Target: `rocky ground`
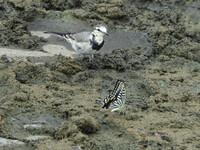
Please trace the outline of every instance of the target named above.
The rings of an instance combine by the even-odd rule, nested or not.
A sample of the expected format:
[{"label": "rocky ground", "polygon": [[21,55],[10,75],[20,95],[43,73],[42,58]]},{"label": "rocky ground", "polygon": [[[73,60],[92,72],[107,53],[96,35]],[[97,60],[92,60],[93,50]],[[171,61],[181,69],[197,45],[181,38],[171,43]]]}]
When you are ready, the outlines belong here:
[{"label": "rocky ground", "polygon": [[[200,42],[200,1],[158,0],[147,1],[117,0],[47,0],[43,1],[37,0],[5,0],[0,2],[0,42],[1,46],[0,53],[1,57],[0,62],[0,149],[39,150],[71,150],[73,146],[78,146],[85,150],[138,150],[142,149],[153,150],[161,149],[165,150],[178,149],[185,150],[190,149],[195,150],[200,149]],[[44,31],[52,30],[59,31],[78,31],[89,29],[99,23],[107,25],[110,35],[106,39],[105,46],[100,53],[95,55],[93,62],[89,62],[87,57],[83,58],[71,58],[74,54],[63,40],[53,37],[38,36]],[[102,109],[100,104],[96,103],[96,99],[103,99],[113,88],[119,78],[126,84],[127,97],[125,107],[121,112],[110,112],[110,110]],[[62,55],[54,55],[57,48]],[[58,45],[63,46],[60,50]],[[61,52],[66,49],[65,53]],[[57,43],[57,47],[53,48]]]}]

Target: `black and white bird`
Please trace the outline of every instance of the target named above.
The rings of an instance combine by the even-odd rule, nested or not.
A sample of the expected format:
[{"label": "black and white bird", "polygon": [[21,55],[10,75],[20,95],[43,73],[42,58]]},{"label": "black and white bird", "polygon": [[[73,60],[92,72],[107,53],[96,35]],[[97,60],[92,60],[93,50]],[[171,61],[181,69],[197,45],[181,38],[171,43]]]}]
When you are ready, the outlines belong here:
[{"label": "black and white bird", "polygon": [[56,35],[63,38],[69,43],[70,43],[73,49],[80,55],[90,55],[90,60],[94,59],[93,58],[93,54],[98,51],[103,47],[104,43],[104,35],[108,35],[106,26],[101,25],[97,25],[92,32],[88,32],[72,33],[68,33],[50,32],[43,32],[46,33],[54,34]]},{"label": "black and white bird", "polygon": [[100,99],[100,101],[102,104],[102,108],[107,108],[105,109],[114,108],[110,111],[112,112],[118,110],[120,110],[124,106],[126,98],[126,92],[124,83],[122,81],[118,80],[115,85],[114,90],[113,89],[112,94],[108,95],[105,99],[101,101]]}]

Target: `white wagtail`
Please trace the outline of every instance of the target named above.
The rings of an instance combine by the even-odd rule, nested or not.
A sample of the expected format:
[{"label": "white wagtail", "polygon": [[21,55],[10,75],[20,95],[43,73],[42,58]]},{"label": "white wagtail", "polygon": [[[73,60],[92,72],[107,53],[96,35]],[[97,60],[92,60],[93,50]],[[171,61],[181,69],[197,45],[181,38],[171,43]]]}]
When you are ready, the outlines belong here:
[{"label": "white wagtail", "polygon": [[43,33],[48,33],[58,35],[58,36],[63,38],[68,42],[69,42],[74,50],[80,55],[85,55],[89,54],[90,56],[90,62],[93,58],[93,54],[101,49],[104,44],[104,38],[103,40],[104,35],[108,35],[106,26],[101,25],[97,25],[92,32],[88,32],[72,33],[68,33],[50,32],[45,32]]}]

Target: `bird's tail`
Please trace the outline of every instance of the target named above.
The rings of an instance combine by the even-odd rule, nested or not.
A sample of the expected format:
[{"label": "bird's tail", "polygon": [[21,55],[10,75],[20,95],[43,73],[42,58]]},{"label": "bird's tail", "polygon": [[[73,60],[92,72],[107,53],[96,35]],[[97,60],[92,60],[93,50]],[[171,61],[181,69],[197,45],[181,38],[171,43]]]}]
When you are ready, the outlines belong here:
[{"label": "bird's tail", "polygon": [[66,40],[70,43],[72,43],[75,39],[73,37],[71,33],[67,33],[53,32],[45,32],[43,33],[53,34],[60,37],[64,38]]},{"label": "bird's tail", "polygon": [[63,37],[67,34],[66,33],[54,32],[45,32],[44,33],[57,35],[58,36]]}]

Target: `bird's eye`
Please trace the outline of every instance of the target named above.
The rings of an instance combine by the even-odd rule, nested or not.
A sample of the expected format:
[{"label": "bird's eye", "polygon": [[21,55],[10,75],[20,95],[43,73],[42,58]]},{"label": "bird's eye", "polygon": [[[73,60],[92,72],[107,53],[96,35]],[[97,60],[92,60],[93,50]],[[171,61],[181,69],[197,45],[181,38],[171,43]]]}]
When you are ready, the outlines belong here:
[{"label": "bird's eye", "polygon": [[96,29],[99,31],[100,31],[100,29]]}]

